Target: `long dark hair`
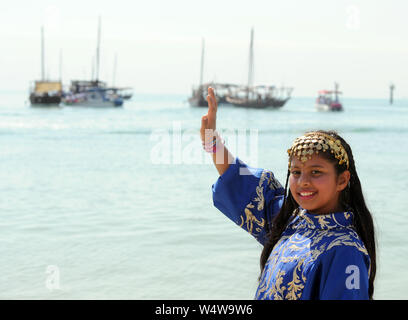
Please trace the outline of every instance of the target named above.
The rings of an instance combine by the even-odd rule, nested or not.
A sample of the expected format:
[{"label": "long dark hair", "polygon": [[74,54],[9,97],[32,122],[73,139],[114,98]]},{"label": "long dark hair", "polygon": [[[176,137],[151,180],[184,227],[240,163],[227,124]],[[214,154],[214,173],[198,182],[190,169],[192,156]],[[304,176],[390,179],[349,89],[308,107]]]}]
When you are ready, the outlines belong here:
[{"label": "long dark hair", "polygon": [[[350,147],[347,142],[334,131],[328,131],[318,130],[317,132],[328,134],[336,139],[340,140],[348,155],[349,161],[350,180],[348,186],[341,192],[339,200],[343,205],[354,213],[354,219],[353,223],[357,233],[364,244],[370,258],[369,293],[369,298],[372,299],[374,291],[374,281],[376,273],[376,246],[373,221],[372,216],[366,205],[362,190],[360,181],[358,177],[352,152]],[[290,218],[295,209],[299,207],[288,188],[288,183],[290,172],[288,168],[284,193],[285,197],[280,211],[276,217],[267,225],[268,229],[267,238],[260,258],[261,272],[262,272],[273,248],[278,241],[290,221]],[[325,157],[334,164],[338,176],[347,169],[345,164],[339,165],[338,162],[330,152],[321,152],[319,154]]]}]

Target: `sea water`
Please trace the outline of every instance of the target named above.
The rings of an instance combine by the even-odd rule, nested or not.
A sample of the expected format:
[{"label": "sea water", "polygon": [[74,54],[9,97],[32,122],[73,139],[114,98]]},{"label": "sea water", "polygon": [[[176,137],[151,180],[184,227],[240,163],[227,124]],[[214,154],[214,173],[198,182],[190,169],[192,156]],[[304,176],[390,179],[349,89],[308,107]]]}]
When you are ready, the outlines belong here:
[{"label": "sea water", "polygon": [[[208,155],[202,151],[199,130],[206,108],[193,108],[186,103],[187,95],[136,95],[121,108],[51,107],[29,107],[26,92],[0,92],[0,299],[253,299],[257,285],[261,244],[227,218],[213,206],[211,187],[219,177]],[[314,111],[314,98],[295,98],[278,110],[259,110],[220,106],[218,110],[217,128],[233,148],[234,138],[240,135],[248,148],[231,151],[252,166],[271,169],[283,184],[286,176],[287,150],[295,138],[310,129],[335,129],[348,141],[352,148],[367,204],[374,217],[378,247],[375,299],[408,299],[408,274],[406,266],[408,259],[406,214],[408,182],[408,100],[397,100],[391,107],[386,100],[344,98],[344,112],[335,113]]]}]

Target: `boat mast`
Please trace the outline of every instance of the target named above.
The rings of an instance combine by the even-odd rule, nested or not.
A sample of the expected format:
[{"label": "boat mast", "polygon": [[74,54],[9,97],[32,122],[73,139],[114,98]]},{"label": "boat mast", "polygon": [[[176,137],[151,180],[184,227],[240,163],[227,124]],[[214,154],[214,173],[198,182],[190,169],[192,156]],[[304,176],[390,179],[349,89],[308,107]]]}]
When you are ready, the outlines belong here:
[{"label": "boat mast", "polygon": [[41,81],[45,81],[45,62],[44,45],[44,28],[42,25],[41,30]]},{"label": "boat mast", "polygon": [[339,84],[336,82],[334,83],[335,87],[335,101],[338,102],[338,92]]},{"label": "boat mast", "polygon": [[94,81],[95,77],[95,56],[92,56],[91,65],[91,81]]},{"label": "boat mast", "polygon": [[59,58],[59,74],[60,82],[62,82],[62,49],[60,49]]},{"label": "boat mast", "polygon": [[202,45],[201,62],[200,75],[199,88],[201,88],[203,81],[203,77],[204,61],[205,44],[205,41],[203,37],[202,39]]},{"label": "boat mast", "polygon": [[97,84],[99,80],[99,73],[100,55],[100,45],[101,27],[101,19],[99,15],[98,22],[98,27],[97,40],[96,57],[96,80]]},{"label": "boat mast", "polygon": [[114,60],[113,74],[112,85],[113,87],[115,84],[116,73],[117,65],[117,53],[115,53]]},{"label": "boat mast", "polygon": [[249,93],[250,89],[253,85],[254,71],[254,63],[253,58],[254,60],[253,49],[253,43],[254,33],[254,29],[252,26],[251,30],[250,47],[249,56],[249,60],[248,79],[247,98],[249,98]]}]

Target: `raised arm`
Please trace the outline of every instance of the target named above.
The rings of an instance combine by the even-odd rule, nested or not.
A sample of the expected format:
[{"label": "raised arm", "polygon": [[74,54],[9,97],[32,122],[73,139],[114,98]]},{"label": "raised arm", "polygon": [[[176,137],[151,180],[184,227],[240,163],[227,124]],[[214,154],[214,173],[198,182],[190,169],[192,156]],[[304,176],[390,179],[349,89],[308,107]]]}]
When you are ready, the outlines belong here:
[{"label": "raised arm", "polygon": [[[216,117],[218,106],[216,98],[214,92],[213,88],[209,87],[207,99],[208,103],[208,110],[207,114],[202,117],[200,133],[202,141],[208,143],[213,139],[216,128]],[[215,153],[212,153],[213,162],[216,168],[221,176],[228,168],[233,161],[234,157],[222,143],[221,147],[217,148]]]},{"label": "raised arm", "polygon": [[[258,168],[253,168],[248,166],[238,158],[234,157],[223,144],[220,144],[215,153],[212,153],[212,158],[215,166],[220,175],[216,183],[212,186],[214,207],[216,207],[235,223],[252,235],[263,245],[268,226],[275,215],[279,212],[283,198],[284,189],[271,171]],[[202,141],[208,143],[212,141],[216,127],[216,115],[218,107],[213,88],[209,87],[208,90],[207,102],[208,100],[208,113],[202,117],[201,129],[200,132]]]},{"label": "raised arm", "polygon": [[273,219],[278,213],[282,205],[283,199],[284,189],[271,171],[259,168],[254,168],[247,165],[237,157],[234,163],[230,164],[229,168],[218,179],[212,187],[214,206],[218,208],[222,213],[243,229],[253,236],[263,245],[265,241],[265,237]]}]

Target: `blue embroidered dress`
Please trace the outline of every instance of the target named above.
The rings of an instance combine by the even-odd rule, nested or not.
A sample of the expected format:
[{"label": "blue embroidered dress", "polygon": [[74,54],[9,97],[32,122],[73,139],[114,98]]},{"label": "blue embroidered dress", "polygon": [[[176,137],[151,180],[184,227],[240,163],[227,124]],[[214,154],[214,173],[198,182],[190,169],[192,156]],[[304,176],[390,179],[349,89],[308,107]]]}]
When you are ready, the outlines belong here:
[{"label": "blue embroidered dress", "polygon": [[[353,212],[340,212],[324,215],[314,215],[299,207],[293,214],[290,222],[271,252],[261,276],[255,299],[368,299],[368,285],[370,261],[366,248],[353,227]],[[284,189],[271,172],[266,170],[249,167],[237,157],[226,171],[221,175],[213,186],[213,197],[214,205],[229,218],[256,238],[260,243],[264,245],[266,234],[265,225],[272,220],[279,211],[283,203]]]}]

